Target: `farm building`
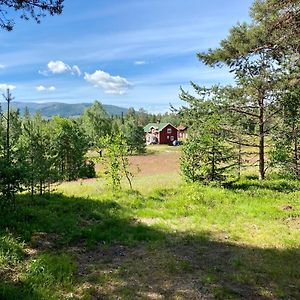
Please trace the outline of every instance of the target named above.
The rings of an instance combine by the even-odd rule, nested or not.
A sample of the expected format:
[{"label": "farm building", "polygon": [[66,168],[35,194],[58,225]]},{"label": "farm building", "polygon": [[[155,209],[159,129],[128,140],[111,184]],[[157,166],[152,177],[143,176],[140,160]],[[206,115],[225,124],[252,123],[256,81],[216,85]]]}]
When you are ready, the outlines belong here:
[{"label": "farm building", "polygon": [[177,140],[177,137],[178,131],[176,127],[169,123],[150,123],[144,127],[145,136],[147,144],[170,144]]},{"label": "farm building", "polygon": [[187,138],[188,138],[188,128],[186,126],[182,125],[181,125],[177,127],[178,133],[178,140],[183,140]]}]

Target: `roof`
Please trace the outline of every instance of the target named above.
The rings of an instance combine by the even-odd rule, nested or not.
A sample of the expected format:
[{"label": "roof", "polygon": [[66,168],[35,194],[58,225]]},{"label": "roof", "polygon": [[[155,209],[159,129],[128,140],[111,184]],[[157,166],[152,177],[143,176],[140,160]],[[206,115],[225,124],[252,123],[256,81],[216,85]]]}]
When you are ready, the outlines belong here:
[{"label": "roof", "polygon": [[177,127],[178,130],[183,131],[187,129],[187,127],[183,125],[181,125]]},{"label": "roof", "polygon": [[155,129],[159,132],[163,130],[166,126],[170,125],[175,128],[176,128],[176,127],[169,123],[151,123],[147,124],[144,128],[144,131],[145,133],[150,132],[151,128],[154,128]]}]

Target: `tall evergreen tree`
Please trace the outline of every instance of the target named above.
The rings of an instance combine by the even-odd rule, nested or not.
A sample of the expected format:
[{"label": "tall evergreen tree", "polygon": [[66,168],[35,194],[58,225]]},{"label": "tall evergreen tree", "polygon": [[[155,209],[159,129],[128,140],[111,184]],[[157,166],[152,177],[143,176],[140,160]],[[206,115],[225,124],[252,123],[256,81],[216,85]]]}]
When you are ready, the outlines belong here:
[{"label": "tall evergreen tree", "polygon": [[5,93],[7,94],[3,95],[7,105],[7,111],[5,115],[1,114],[1,121],[5,123],[1,126],[2,134],[2,147],[0,155],[0,197],[5,198],[3,204],[9,203],[13,201],[16,193],[21,190],[22,186],[22,181],[24,177],[24,171],[21,164],[19,164],[19,156],[17,144],[18,144],[19,138],[21,132],[20,121],[18,112],[11,110],[11,103],[13,99],[11,94],[9,90]]},{"label": "tall evergreen tree", "polygon": [[274,57],[273,52],[259,46],[268,40],[268,36],[264,29],[254,24],[239,24],[231,29],[228,37],[220,43],[220,47],[214,50],[210,49],[207,53],[202,53],[198,54],[199,59],[209,66],[220,66],[224,65],[228,66],[235,76],[239,98],[234,97],[231,104],[228,108],[232,111],[240,114],[244,116],[250,116],[256,125],[258,141],[257,146],[259,150],[259,178],[264,180],[265,176],[266,166],[265,159],[266,137],[269,133],[269,125],[272,119],[281,109],[279,103],[281,82],[285,79],[286,75],[283,66],[278,64]]},{"label": "tall evergreen tree", "polygon": [[185,177],[190,181],[202,180],[206,182],[223,180],[225,173],[236,165],[234,147],[229,144],[226,140],[226,134],[225,129],[228,123],[226,112],[223,112],[222,99],[218,98],[220,94],[216,92],[220,89],[217,86],[212,89],[202,88],[194,84],[194,87],[200,97],[193,96],[186,92],[182,91],[181,99],[187,102],[188,106],[182,108],[180,113],[189,127],[189,139],[185,142],[181,159],[181,169]]}]

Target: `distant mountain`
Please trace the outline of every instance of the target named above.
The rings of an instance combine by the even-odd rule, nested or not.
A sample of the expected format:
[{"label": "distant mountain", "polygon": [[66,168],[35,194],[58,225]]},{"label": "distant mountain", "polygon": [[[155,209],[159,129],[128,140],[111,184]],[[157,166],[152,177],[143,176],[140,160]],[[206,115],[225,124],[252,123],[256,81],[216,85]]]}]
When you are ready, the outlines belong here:
[{"label": "distant mountain", "polygon": [[[21,114],[25,113],[26,106],[31,114],[35,114],[37,112],[41,113],[42,116],[47,117],[51,117],[55,115],[59,115],[65,117],[78,116],[82,114],[84,110],[92,105],[92,103],[78,103],[71,104],[55,102],[42,103],[28,102],[12,102],[12,107],[20,110]],[[127,112],[128,109],[112,105],[103,104],[103,107],[109,115],[114,115],[119,116],[123,113]],[[6,108],[5,103],[1,103],[1,106],[4,112]]]}]

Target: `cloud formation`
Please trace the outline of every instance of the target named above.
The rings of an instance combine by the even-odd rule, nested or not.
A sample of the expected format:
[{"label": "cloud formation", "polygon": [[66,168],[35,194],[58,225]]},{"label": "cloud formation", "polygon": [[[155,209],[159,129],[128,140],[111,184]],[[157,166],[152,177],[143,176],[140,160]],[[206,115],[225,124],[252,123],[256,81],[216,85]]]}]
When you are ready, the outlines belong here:
[{"label": "cloud formation", "polygon": [[46,89],[44,86],[40,85],[41,86],[37,86],[36,89],[38,91],[45,91]]},{"label": "cloud formation", "polygon": [[92,84],[96,87],[101,87],[104,91],[105,93],[110,94],[124,95],[132,85],[126,79],[119,76],[113,76],[101,70],[96,70],[93,74],[85,73],[84,79],[88,82]]},{"label": "cloud formation", "polygon": [[47,66],[49,71],[53,73],[54,74],[58,74],[65,73],[69,71],[71,71],[71,67],[63,62],[64,61],[50,61]]},{"label": "cloud formation", "polygon": [[2,64],[0,64],[0,70],[2,70],[6,68],[6,66]]},{"label": "cloud formation", "polygon": [[47,91],[48,91],[52,92],[56,90],[57,89],[53,86],[48,87],[48,88],[42,85],[39,86],[38,87],[37,85],[36,90],[40,92]]},{"label": "cloud formation", "polygon": [[75,65],[71,66],[59,60],[55,61],[51,60],[47,65],[47,70],[39,71],[38,72],[40,75],[47,76],[49,75],[49,73],[56,74],[71,73],[69,74],[81,76],[81,74],[82,74],[80,69],[79,66]]},{"label": "cloud formation", "polygon": [[0,90],[5,90],[9,89],[12,90],[16,89],[16,86],[14,85],[3,83],[1,83],[0,86]]}]

